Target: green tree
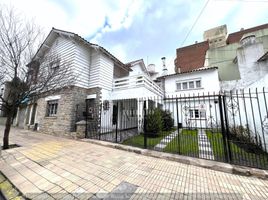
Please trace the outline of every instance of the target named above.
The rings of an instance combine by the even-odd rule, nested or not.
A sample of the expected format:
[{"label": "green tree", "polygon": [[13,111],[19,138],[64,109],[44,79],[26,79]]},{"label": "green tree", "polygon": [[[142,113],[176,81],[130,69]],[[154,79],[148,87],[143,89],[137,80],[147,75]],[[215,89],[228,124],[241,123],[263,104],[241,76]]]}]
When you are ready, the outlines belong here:
[{"label": "green tree", "polygon": [[160,133],[163,127],[162,112],[159,108],[156,108],[152,110],[147,114],[147,117],[146,130],[149,135],[155,135],[155,136]]}]

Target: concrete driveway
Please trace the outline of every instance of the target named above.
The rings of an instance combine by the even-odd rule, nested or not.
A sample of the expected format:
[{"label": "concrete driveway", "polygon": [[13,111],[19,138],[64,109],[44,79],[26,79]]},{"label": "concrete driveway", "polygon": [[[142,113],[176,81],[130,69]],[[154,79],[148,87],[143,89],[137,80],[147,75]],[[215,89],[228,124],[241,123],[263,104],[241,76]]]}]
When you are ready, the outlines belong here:
[{"label": "concrete driveway", "polygon": [[[20,147],[2,151],[0,163],[0,168],[2,172],[25,196],[34,199],[86,199],[90,198],[99,199],[192,199],[268,199],[268,181],[252,177],[240,176],[184,164],[146,156],[84,142],[62,138],[52,136],[18,129],[12,129],[10,139],[11,143],[15,143],[22,146]],[[1,140],[3,135],[3,126],[0,126]]]}]

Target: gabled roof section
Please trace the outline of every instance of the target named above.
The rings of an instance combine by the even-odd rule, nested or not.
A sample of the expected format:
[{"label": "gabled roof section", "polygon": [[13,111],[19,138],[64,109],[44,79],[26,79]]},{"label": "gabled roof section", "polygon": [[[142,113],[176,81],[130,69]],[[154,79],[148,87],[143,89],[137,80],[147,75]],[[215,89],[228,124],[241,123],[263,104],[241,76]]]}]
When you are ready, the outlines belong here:
[{"label": "gabled roof section", "polygon": [[218,67],[211,67],[207,68],[198,68],[193,70],[177,73],[171,74],[163,76],[158,77],[157,79],[162,79],[167,77],[174,76],[182,74],[189,74],[194,72],[198,72],[212,70],[218,69]]},{"label": "gabled roof section", "polygon": [[143,62],[144,62],[143,59],[137,59],[139,60],[135,60],[127,63],[125,65],[129,67],[136,64],[136,63]]},{"label": "gabled roof section", "polygon": [[134,65],[140,64],[142,68],[143,71],[148,75],[149,75],[149,73],[144,63],[144,60],[142,59],[137,59],[139,60],[132,61],[125,64],[126,66],[127,67],[131,69],[131,67],[136,66]]},{"label": "gabled roof section", "polygon": [[58,29],[57,29],[53,27],[52,29],[42,44],[33,58],[33,60],[41,54],[42,54],[42,50],[45,48],[50,48],[52,44],[53,39],[55,39],[57,35],[64,35],[68,37],[72,37],[75,39],[84,43],[90,47],[97,49],[110,58],[118,65],[126,70],[130,71],[129,70],[129,68],[124,65],[126,64],[123,63],[113,55],[107,50],[101,46],[93,43],[88,42],[88,41],[79,35],[75,33]]}]

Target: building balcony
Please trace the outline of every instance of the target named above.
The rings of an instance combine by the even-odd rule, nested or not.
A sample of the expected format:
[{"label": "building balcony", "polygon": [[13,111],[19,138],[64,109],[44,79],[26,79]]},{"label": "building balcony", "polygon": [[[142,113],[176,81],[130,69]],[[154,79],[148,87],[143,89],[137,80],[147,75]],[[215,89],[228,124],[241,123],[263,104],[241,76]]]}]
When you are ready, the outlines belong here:
[{"label": "building balcony", "polygon": [[120,98],[137,98],[142,97],[157,96],[161,96],[165,95],[161,87],[159,86],[152,80],[147,76],[145,75],[134,75],[136,76],[131,76],[123,78],[114,79],[113,86],[113,99]]}]

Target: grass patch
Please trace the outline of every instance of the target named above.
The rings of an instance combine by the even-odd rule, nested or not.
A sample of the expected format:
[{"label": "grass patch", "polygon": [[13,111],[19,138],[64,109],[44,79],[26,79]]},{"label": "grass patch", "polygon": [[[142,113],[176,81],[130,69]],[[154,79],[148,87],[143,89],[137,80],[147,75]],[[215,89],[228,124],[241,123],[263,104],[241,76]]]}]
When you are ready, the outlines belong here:
[{"label": "grass patch", "polygon": [[165,152],[174,153],[178,153],[184,155],[196,157],[198,157],[199,153],[198,144],[198,134],[197,130],[189,130],[183,129],[180,134],[173,139],[166,147],[164,150]]},{"label": "grass patch", "polygon": [[[267,153],[250,153],[241,148],[234,143],[230,141],[230,146],[232,159],[232,163],[240,165],[262,168],[268,168],[268,157]],[[210,131],[206,131],[207,136],[211,144],[215,159],[219,161],[225,161],[224,145],[223,144],[222,133],[214,133]]]},{"label": "grass patch", "polygon": [[[159,144],[162,139],[173,132],[176,129],[169,131],[163,131],[159,134],[157,136],[151,137],[153,136],[148,136],[147,139],[147,147],[148,149],[152,149],[158,144]],[[124,141],[122,144],[136,147],[143,148],[144,148],[144,136],[145,135],[141,134],[132,137]]]}]

